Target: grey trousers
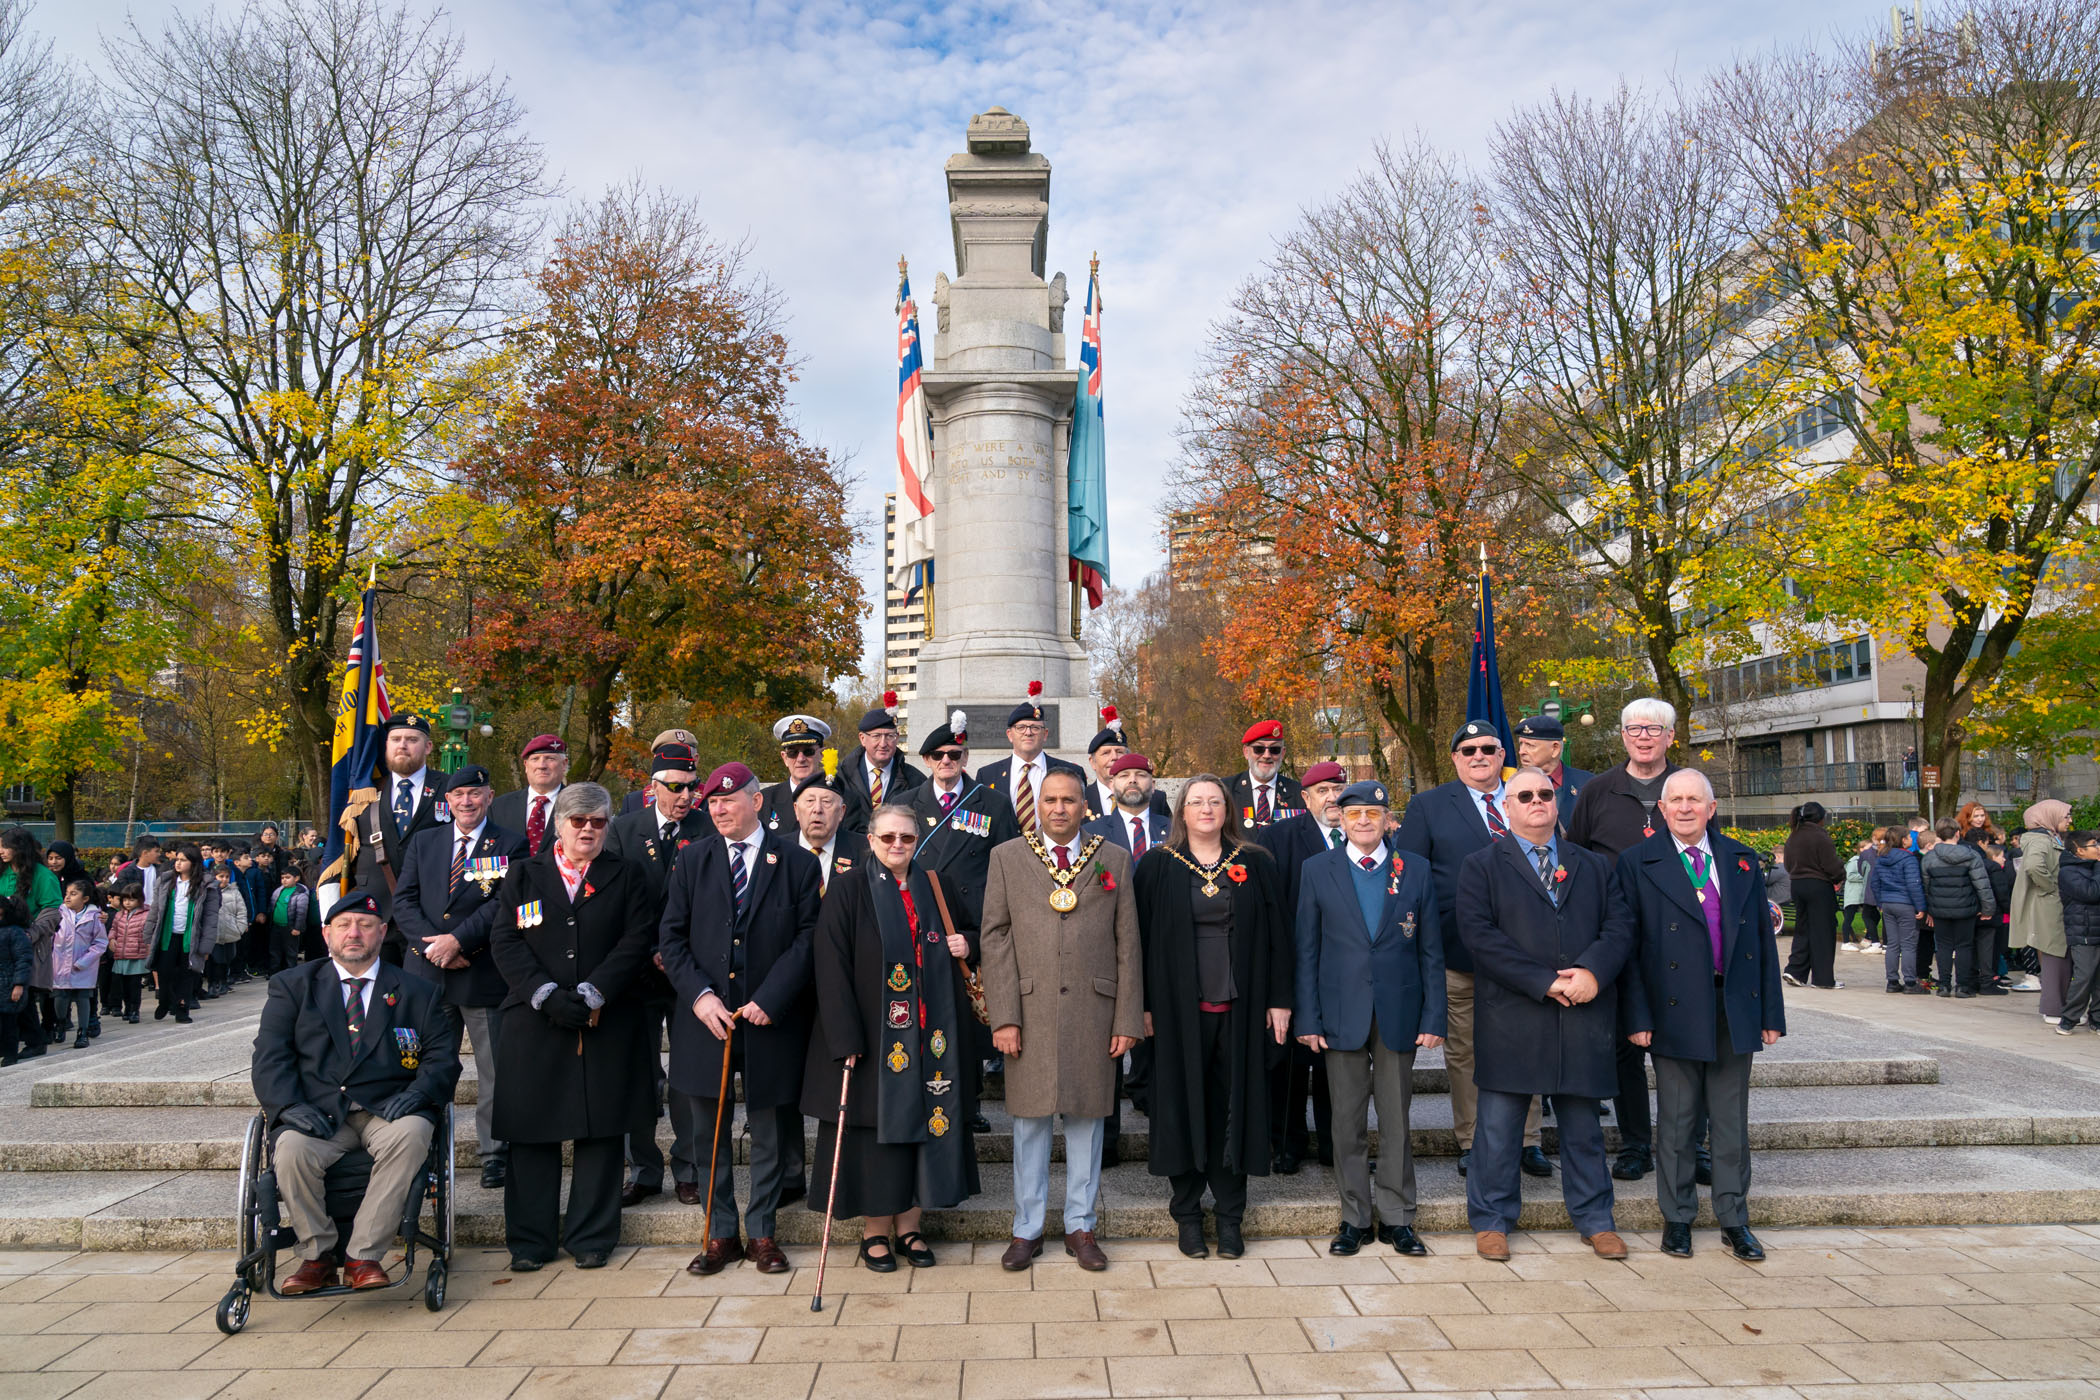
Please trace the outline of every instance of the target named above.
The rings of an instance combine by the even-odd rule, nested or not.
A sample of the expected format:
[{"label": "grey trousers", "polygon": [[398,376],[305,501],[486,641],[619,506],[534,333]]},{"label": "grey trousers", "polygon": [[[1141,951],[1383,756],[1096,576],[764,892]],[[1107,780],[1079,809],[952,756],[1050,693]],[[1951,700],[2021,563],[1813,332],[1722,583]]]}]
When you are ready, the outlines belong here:
[{"label": "grey trousers", "polygon": [[1411,1148],[1410,1113],[1414,1051],[1395,1052],[1382,1043],[1374,1018],[1365,1047],[1355,1051],[1327,1050],[1324,1055],[1333,1110],[1332,1133],[1344,1222],[1362,1230],[1373,1225],[1373,1199],[1368,1157],[1368,1111],[1374,1096],[1377,1105],[1381,1144],[1376,1183],[1376,1218],[1388,1225],[1412,1225],[1417,1207],[1416,1178]]},{"label": "grey trousers", "polygon": [[480,1158],[485,1163],[506,1158],[507,1145],[494,1138],[492,1130],[502,1018],[493,1007],[456,1007],[473,1051],[478,1077],[478,1096],[474,1117]]},{"label": "grey trousers", "polygon": [[2060,1020],[2061,1024],[2075,1027],[2082,1022],[2100,1026],[2100,945],[2077,944],[2068,946],[2068,958],[2071,968],[2070,981]]},{"label": "grey trousers", "polygon": [[[743,1235],[750,1240],[774,1236],[775,1216],[785,1177],[780,1114],[771,1108],[752,1113],[745,1111],[743,1129],[750,1139],[751,1192],[743,1216]],[[725,1105],[718,1151],[713,1164],[714,1208],[709,1227],[709,1238],[726,1239],[738,1237],[739,1214],[734,1192],[735,1103]],[[713,1135],[717,1100],[685,1095],[673,1088],[670,1095],[675,1123],[680,1099],[686,1099],[687,1127],[674,1144],[673,1165],[677,1171],[682,1161],[705,1164]],[[705,1172],[695,1179],[706,1197]]]},{"label": "grey trousers", "polygon": [[436,1127],[429,1119],[414,1113],[391,1122],[360,1110],[351,1112],[332,1138],[324,1140],[286,1129],[277,1139],[273,1159],[279,1192],[297,1237],[296,1254],[303,1260],[317,1260],[337,1245],[338,1232],[325,1207],[325,1170],[360,1144],[375,1160],[367,1189],[353,1220],[347,1251],[349,1259],[380,1261],[395,1238],[406,1212],[409,1193],[418,1179]]},{"label": "grey trousers", "polygon": [[1746,1226],[1751,1169],[1748,1144],[1748,1091],[1753,1055],[1734,1052],[1718,987],[1716,999],[1717,1058],[1709,1063],[1654,1055],[1658,1110],[1655,1136],[1658,1200],[1665,1223],[1691,1224],[1697,1215],[1698,1197],[1695,1177],[1699,1127],[1702,1111],[1710,1121],[1713,1214],[1720,1227]]}]

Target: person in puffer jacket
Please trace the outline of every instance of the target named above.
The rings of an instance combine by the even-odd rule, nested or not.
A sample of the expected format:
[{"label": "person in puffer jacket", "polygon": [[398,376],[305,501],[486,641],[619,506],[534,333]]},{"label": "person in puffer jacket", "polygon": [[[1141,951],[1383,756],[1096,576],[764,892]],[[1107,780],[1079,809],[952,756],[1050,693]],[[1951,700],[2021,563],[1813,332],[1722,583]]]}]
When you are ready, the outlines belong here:
[{"label": "person in puffer jacket", "polygon": [[2071,965],[2070,989],[2056,1031],[2067,1036],[2076,1030],[2082,1020],[2100,1031],[2100,832],[2078,831],[2070,834],[2067,851],[2058,866],[2058,888],[2063,908],[2066,941]]},{"label": "person in puffer jacket", "polygon": [[1919,871],[1926,897],[1926,910],[1932,917],[1937,955],[1938,983],[1936,994],[1943,997],[1975,997],[1981,958],[1987,958],[1994,942],[1987,923],[1995,914],[1995,899],[1986,862],[1976,847],[1960,842],[1960,827],[1951,818],[1940,820],[1935,831],[1920,839],[1929,843],[1919,858]]},{"label": "person in puffer jacket", "polygon": [[1918,918],[1926,901],[1916,853],[1903,844],[1894,842],[1874,865],[1868,877],[1868,892],[1881,913],[1885,950],[1885,972],[1888,992],[1918,994],[1924,992],[1917,982]]}]

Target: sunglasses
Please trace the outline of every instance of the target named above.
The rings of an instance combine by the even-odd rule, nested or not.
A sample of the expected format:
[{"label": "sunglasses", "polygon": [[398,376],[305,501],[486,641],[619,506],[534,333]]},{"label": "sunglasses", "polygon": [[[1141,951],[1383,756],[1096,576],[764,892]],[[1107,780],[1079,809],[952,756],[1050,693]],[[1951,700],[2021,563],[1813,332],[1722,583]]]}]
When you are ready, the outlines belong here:
[{"label": "sunglasses", "polygon": [[678,781],[659,779],[654,780],[659,787],[672,794],[681,794],[695,787],[696,783],[692,781]]},{"label": "sunglasses", "polygon": [[930,756],[934,761],[962,761],[965,756],[965,751],[960,749],[945,748],[934,751]]},{"label": "sunglasses", "polygon": [[916,843],[917,838],[915,833],[889,833],[887,834],[871,834],[869,839],[874,842],[885,845],[908,845]]},{"label": "sunglasses", "polygon": [[1501,752],[1498,742],[1483,744],[1463,745],[1456,751],[1463,756],[1493,756]]},{"label": "sunglasses", "polygon": [[581,816],[571,815],[566,818],[567,823],[573,829],[601,830],[607,827],[609,823],[609,818],[602,816]]},{"label": "sunglasses", "polygon": [[1257,744],[1251,746],[1252,752],[1258,756],[1269,757],[1279,756],[1285,751],[1281,744]]},{"label": "sunglasses", "polygon": [[815,746],[794,745],[796,746],[783,746],[782,751],[784,756],[794,758],[815,758],[820,750]]},{"label": "sunglasses", "polygon": [[1528,790],[1526,791],[1513,791],[1506,794],[1509,800],[1515,803],[1544,805],[1554,803],[1555,793],[1551,790]]}]

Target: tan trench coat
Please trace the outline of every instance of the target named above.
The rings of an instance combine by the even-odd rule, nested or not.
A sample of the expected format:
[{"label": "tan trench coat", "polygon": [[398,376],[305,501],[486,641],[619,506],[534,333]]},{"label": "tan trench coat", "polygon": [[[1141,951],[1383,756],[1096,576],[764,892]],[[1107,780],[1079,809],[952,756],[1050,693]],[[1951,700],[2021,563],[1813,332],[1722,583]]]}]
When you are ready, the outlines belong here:
[{"label": "tan trench coat", "polygon": [[[1112,1037],[1143,1037],[1142,951],[1132,888],[1132,860],[1125,849],[1104,840],[1086,862],[1086,870],[1074,884],[1080,902],[1070,914],[1059,914],[1048,905],[1056,882],[1022,838],[1004,843],[992,850],[983,905],[981,970],[992,1028],[1019,1026],[1023,1053],[1005,1058],[1005,1104],[1014,1117],[1105,1117],[1112,1109],[1115,1064],[1108,1055]],[[1115,888],[1103,888],[1103,871]]]}]

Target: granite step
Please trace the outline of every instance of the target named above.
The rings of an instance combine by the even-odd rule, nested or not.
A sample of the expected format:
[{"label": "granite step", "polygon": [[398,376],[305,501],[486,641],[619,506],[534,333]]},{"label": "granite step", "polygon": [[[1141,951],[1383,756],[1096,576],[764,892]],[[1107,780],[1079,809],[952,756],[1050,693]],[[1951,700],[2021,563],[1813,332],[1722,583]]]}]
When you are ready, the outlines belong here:
[{"label": "granite step", "polygon": [[[1954,1224],[2056,1223],[2100,1220],[2100,1147],[2082,1145],[1765,1152],[1756,1158],[1750,1215],[1753,1225],[1923,1226]],[[195,1171],[175,1173],[0,1173],[0,1246],[105,1249],[229,1248],[235,1241],[235,1172]],[[1254,1179],[1244,1228],[1250,1236],[1318,1236],[1331,1232],[1338,1220],[1338,1196],[1331,1171],[1311,1166],[1295,1177]],[[1104,1173],[1098,1231],[1106,1239],[1172,1239],[1166,1184],[1134,1163]],[[980,1169],[980,1193],[957,1208],[926,1213],[925,1231],[936,1240],[999,1240],[1011,1231],[1011,1168],[989,1163]],[[698,1247],[703,1241],[702,1212],[665,1195],[622,1214],[622,1238],[626,1243]],[[1417,1226],[1426,1231],[1466,1230],[1464,1183],[1449,1158],[1419,1163]],[[470,1178],[462,1180],[457,1208],[458,1241],[465,1246],[502,1243],[502,1193],[482,1191]],[[1525,1179],[1521,1229],[1568,1229],[1557,1181]],[[1625,1230],[1656,1230],[1660,1219],[1652,1180],[1618,1184],[1617,1223]],[[803,1202],[781,1211],[775,1231],[785,1244],[814,1244],[821,1234],[822,1213]],[[1050,1235],[1061,1231],[1062,1168],[1052,1171]],[[837,1238],[857,1237],[858,1222],[840,1221]],[[1704,1202],[1699,1222],[1712,1223]]]}]

